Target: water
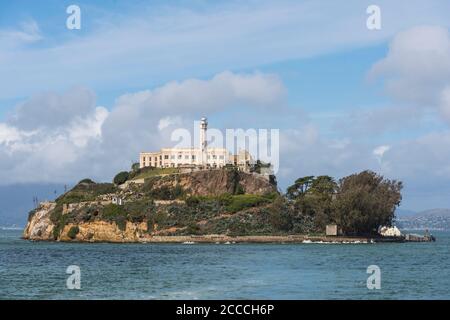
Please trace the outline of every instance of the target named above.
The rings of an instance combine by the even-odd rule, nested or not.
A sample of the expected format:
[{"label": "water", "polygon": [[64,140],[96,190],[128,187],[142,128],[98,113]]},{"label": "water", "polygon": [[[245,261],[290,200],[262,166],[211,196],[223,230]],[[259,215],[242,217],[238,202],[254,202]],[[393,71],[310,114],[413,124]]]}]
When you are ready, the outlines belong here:
[{"label": "water", "polygon": [[[0,299],[236,299],[450,299],[450,232],[436,232],[437,243],[376,244],[234,244],[230,245],[136,244],[90,244],[31,242],[19,239],[21,232],[17,230],[0,230]],[[70,265],[78,265],[81,269],[81,290],[67,290],[66,285],[66,268]],[[367,276],[366,270],[369,265],[378,265],[381,269],[381,290],[368,290],[366,284]]]}]

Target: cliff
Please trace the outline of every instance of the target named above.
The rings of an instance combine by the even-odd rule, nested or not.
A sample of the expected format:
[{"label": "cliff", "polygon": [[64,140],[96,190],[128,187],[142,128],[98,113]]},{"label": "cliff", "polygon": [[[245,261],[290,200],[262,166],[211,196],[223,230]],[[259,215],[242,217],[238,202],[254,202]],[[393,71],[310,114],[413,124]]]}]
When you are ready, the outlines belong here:
[{"label": "cliff", "polygon": [[109,183],[95,183],[88,179],[82,180],[75,187],[52,202],[41,203],[39,207],[30,212],[28,222],[23,233],[23,238],[32,240],[132,242],[150,242],[172,236],[180,237],[219,234],[224,236],[276,234],[281,232],[278,221],[279,211],[273,208],[279,197],[274,180],[256,174],[252,174],[230,169],[222,169],[182,173],[175,170],[146,169],[132,172],[128,180],[120,185]]}]

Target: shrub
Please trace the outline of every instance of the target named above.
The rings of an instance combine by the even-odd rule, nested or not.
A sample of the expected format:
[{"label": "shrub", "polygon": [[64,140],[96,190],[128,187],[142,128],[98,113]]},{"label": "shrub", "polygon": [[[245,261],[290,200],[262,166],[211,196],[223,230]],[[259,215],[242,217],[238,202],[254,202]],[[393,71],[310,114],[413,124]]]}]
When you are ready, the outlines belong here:
[{"label": "shrub", "polygon": [[68,218],[67,215],[63,215],[62,212],[62,205],[58,204],[57,204],[55,208],[50,212],[50,219],[53,224],[54,224],[53,231],[52,230],[54,240],[56,240],[59,236],[66,223]]},{"label": "shrub", "polygon": [[179,198],[180,198],[184,195],[184,191],[182,187],[181,186],[177,184],[175,187],[171,187],[164,185],[159,188],[149,189],[148,194],[151,198],[155,199],[166,200],[173,200]]},{"label": "shrub", "polygon": [[200,234],[200,227],[194,222],[190,223],[189,223],[186,229],[186,234],[191,235],[196,235]]},{"label": "shrub", "polygon": [[226,207],[227,210],[231,212],[237,212],[242,210],[248,208],[254,207],[265,203],[269,203],[270,199],[263,196],[257,195],[247,194],[243,194],[245,195],[236,195],[232,196],[231,201]]},{"label": "shrub", "polygon": [[162,211],[159,211],[154,214],[153,213],[147,221],[147,228],[148,232],[154,231],[154,226],[155,224],[159,225],[163,225],[166,222],[167,218],[167,213]]},{"label": "shrub", "polygon": [[129,177],[129,172],[125,171],[123,171],[119,173],[114,177],[113,181],[116,185],[120,185],[127,181]]},{"label": "shrub", "polygon": [[102,217],[105,219],[116,223],[120,230],[124,231],[126,227],[127,216],[126,212],[123,207],[115,204],[108,204],[103,208]]},{"label": "shrub", "polygon": [[245,190],[242,186],[241,184],[238,184],[236,188],[235,193],[237,195],[245,194]]},{"label": "shrub", "polygon": [[135,162],[137,163],[133,163],[131,167],[132,171],[135,172],[140,169],[140,165],[139,162]]},{"label": "shrub", "polygon": [[126,227],[126,224],[127,220],[125,216],[117,216],[114,220],[114,221],[118,227],[121,231],[125,231]]},{"label": "shrub", "polygon": [[95,183],[80,182],[76,186],[66,193],[62,195],[56,199],[57,204],[65,204],[81,202],[86,201],[92,201],[98,196],[104,194],[113,193],[117,191],[117,187],[112,183]]},{"label": "shrub", "polygon": [[71,239],[75,239],[77,234],[79,233],[79,227],[77,226],[73,226],[69,229],[68,233],[68,237]]},{"label": "shrub", "polygon": [[198,197],[194,196],[192,196],[188,197],[185,201],[187,206],[191,207],[195,207],[196,206],[200,203],[200,199]]},{"label": "shrub", "polygon": [[78,184],[94,184],[96,183],[92,180],[88,178],[86,178],[78,182]]},{"label": "shrub", "polygon": [[103,209],[102,216],[106,219],[110,220],[115,218],[118,216],[126,216],[126,213],[122,206],[121,206],[114,204],[107,204]]}]

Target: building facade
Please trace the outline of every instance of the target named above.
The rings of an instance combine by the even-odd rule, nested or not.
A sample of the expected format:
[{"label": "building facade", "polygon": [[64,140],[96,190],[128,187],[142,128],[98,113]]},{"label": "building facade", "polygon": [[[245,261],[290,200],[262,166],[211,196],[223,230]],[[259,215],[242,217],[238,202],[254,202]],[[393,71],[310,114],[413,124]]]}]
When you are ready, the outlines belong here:
[{"label": "building facade", "polygon": [[207,148],[207,127],[208,123],[206,118],[202,118],[200,122],[200,148],[163,148],[159,151],[155,152],[141,152],[139,159],[140,168],[149,167],[165,168],[176,167],[216,168],[220,168],[228,164],[237,166],[244,170],[252,164],[253,164],[253,159],[249,152],[245,150],[240,150],[237,155],[232,155],[226,148]]}]

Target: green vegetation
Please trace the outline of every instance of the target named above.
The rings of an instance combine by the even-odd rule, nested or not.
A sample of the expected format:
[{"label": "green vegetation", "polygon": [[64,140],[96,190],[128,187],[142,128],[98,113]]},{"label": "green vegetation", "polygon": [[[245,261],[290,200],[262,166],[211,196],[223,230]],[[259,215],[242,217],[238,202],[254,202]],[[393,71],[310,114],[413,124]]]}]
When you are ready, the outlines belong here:
[{"label": "green vegetation", "polygon": [[287,189],[286,198],[292,202],[294,212],[299,212],[303,217],[299,220],[308,220],[312,221],[314,232],[323,232],[327,223],[328,224],[334,222],[332,215],[333,211],[333,200],[335,196],[337,185],[333,178],[328,176],[320,176],[316,177],[310,176],[306,176],[296,180],[294,184]]},{"label": "green vegetation", "polygon": [[68,233],[68,237],[71,239],[75,239],[77,234],[79,233],[79,227],[77,226],[73,226],[69,229]]},{"label": "green vegetation", "polygon": [[63,215],[62,212],[62,204],[57,204],[54,209],[50,212],[50,219],[53,224],[54,224],[53,233],[53,238],[56,240],[59,236],[62,230],[66,224],[68,220],[68,219],[67,215]]},{"label": "green vegetation", "polygon": [[138,171],[140,169],[140,165],[139,162],[135,162],[137,163],[133,163],[131,167],[131,171],[134,172]]},{"label": "green vegetation", "polygon": [[240,195],[245,193],[245,191],[243,187],[240,183],[240,178],[238,169],[233,167],[231,171],[231,175],[229,175],[229,179],[228,183],[232,186],[231,189],[233,191],[231,191],[233,195]]},{"label": "green vegetation", "polygon": [[323,232],[326,224],[335,223],[348,235],[361,235],[374,233],[380,225],[391,225],[396,208],[400,203],[402,186],[401,182],[388,180],[370,170],[342,178],[337,184],[330,176],[321,176],[317,177],[309,176],[297,179],[293,185],[288,188],[286,196],[292,203],[294,210],[304,220],[312,220],[312,231]]},{"label": "green vegetation", "polygon": [[116,185],[120,185],[124,183],[128,180],[129,176],[129,172],[125,171],[123,171],[119,173],[114,177],[113,181]]},{"label": "green vegetation", "polygon": [[145,167],[132,172],[130,175],[129,180],[141,179],[145,179],[157,176],[164,175],[176,174],[180,172],[178,168],[163,168]]},{"label": "green vegetation", "polygon": [[124,231],[126,227],[127,215],[127,214],[123,206],[121,206],[114,204],[109,204],[105,206],[104,206],[102,214],[102,216],[105,220],[115,222],[119,228],[120,230]]},{"label": "green vegetation", "polygon": [[[395,181],[390,181],[371,171],[366,171],[336,180],[329,176],[308,176],[297,179],[294,184],[288,187],[285,196],[275,192],[262,195],[246,193],[243,174],[234,168],[227,168],[227,175],[222,187],[229,192],[218,195],[212,195],[215,190],[205,196],[191,195],[192,190],[181,187],[184,176],[165,176],[179,172],[174,168],[146,168],[140,169],[134,164],[131,172],[120,172],[114,179],[114,183],[96,183],[89,179],[84,179],[68,192],[56,199],[56,205],[50,214],[50,218],[54,225],[53,235],[56,240],[67,223],[75,224],[88,221],[102,220],[114,222],[120,230],[125,230],[127,222],[147,224],[149,234],[157,231],[169,235],[206,234],[250,235],[323,234],[326,224],[335,223],[348,235],[365,235],[371,233],[381,225],[390,225],[394,217],[395,208],[400,204],[402,183]],[[123,205],[102,203],[101,195],[114,194],[124,199]],[[133,184],[123,191],[115,185],[131,179],[145,179],[144,184]],[[76,239],[79,229],[72,227],[67,235],[72,239]],[[81,203],[63,215],[64,206],[72,203]],[[156,200],[185,200],[185,203],[178,201],[155,205]]]},{"label": "green vegetation", "polygon": [[226,206],[226,210],[233,213],[249,208],[256,207],[261,205],[270,203],[273,199],[273,195],[268,195],[260,196],[262,195],[244,194],[235,195],[231,196],[229,202]]},{"label": "green vegetation", "polygon": [[85,201],[93,201],[99,196],[104,194],[113,193],[117,191],[117,187],[111,183],[95,183],[85,182],[90,179],[85,179],[80,181],[76,186],[66,193],[62,195],[55,200],[57,204],[63,205],[61,204],[77,203]]},{"label": "green vegetation", "polygon": [[401,182],[394,180],[393,181],[386,179],[382,176],[370,171],[365,171],[358,174],[354,174],[341,179],[338,184],[336,200],[333,203],[333,218],[346,234],[365,234],[374,233],[380,225],[391,225],[395,214],[395,210],[400,204],[402,198],[400,193],[403,186]]},{"label": "green vegetation", "polygon": [[92,180],[88,178],[86,178],[78,182],[78,184],[94,184],[96,183]]},{"label": "green vegetation", "polygon": [[178,184],[174,187],[164,186],[162,186],[158,188],[151,188],[147,193],[148,196],[153,199],[162,200],[173,200],[181,198],[184,196],[184,192],[183,188],[179,185]]}]

